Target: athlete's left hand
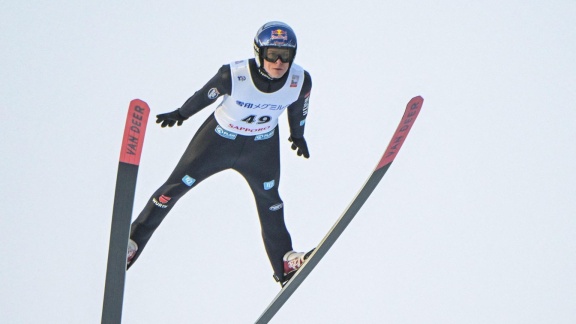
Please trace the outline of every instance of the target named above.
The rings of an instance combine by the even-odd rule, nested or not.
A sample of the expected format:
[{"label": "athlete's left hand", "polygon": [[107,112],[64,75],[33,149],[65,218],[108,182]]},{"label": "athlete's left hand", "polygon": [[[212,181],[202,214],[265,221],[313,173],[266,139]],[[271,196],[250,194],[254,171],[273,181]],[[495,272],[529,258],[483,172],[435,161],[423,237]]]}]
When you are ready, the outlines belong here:
[{"label": "athlete's left hand", "polygon": [[291,146],[292,150],[297,150],[297,155],[300,156],[304,156],[304,158],[309,158],[310,156],[306,141],[302,136],[302,138],[298,138],[291,136],[290,136],[288,140],[293,143],[292,144]]}]

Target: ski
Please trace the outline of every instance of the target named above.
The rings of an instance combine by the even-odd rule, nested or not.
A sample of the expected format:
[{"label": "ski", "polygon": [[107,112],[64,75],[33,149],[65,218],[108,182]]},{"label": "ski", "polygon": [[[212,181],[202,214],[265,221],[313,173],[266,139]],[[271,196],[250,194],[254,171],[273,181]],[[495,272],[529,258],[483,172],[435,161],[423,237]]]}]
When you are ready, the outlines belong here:
[{"label": "ski", "polygon": [[102,317],[101,324],[117,324],[121,323],[123,301],[126,272],[126,266],[127,250],[137,177],[148,117],[150,112],[148,105],[143,101],[136,99],[130,102],[123,137],[115,190],[109,246]]},{"label": "ski", "polygon": [[423,98],[418,96],[411,99],[407,105],[405,112],[387,148],[373,172],[357,195],[345,211],[330,230],[303,265],[281,290],[261,315],[255,323],[260,324],[268,323],[311,272],[325,255],[355,216],[371,194],[385,174],[394,160],[406,138],[420,111],[423,103]]}]

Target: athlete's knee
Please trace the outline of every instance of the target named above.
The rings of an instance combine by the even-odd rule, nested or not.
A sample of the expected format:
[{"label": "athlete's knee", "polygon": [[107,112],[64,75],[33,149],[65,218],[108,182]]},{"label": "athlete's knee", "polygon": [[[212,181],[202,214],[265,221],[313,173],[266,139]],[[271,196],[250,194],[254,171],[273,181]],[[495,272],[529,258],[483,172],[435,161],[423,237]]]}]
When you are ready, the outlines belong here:
[{"label": "athlete's knee", "polygon": [[157,190],[152,196],[151,201],[156,207],[164,209],[171,207],[183,196],[191,189],[195,181],[195,180],[189,177],[185,177],[180,181],[168,181]]},{"label": "athlete's knee", "polygon": [[280,197],[277,185],[274,180],[269,182],[265,182],[259,186],[252,186],[252,190],[254,195],[257,200],[276,202],[281,202],[281,197]]}]

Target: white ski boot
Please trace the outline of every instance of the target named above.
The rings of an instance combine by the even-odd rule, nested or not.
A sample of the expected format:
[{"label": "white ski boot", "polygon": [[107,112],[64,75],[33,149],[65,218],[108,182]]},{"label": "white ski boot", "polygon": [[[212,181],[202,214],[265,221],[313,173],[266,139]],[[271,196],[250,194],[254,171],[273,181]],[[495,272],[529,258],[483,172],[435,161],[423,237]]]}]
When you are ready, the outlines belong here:
[{"label": "white ski boot", "polygon": [[282,286],[284,286],[304,263],[306,259],[307,260],[314,250],[307,252],[300,252],[290,251],[285,254],[283,258],[284,264],[284,277],[281,283]]},{"label": "white ski boot", "polygon": [[129,239],[127,253],[127,265],[130,265],[138,249],[138,246],[136,242],[131,239]]}]

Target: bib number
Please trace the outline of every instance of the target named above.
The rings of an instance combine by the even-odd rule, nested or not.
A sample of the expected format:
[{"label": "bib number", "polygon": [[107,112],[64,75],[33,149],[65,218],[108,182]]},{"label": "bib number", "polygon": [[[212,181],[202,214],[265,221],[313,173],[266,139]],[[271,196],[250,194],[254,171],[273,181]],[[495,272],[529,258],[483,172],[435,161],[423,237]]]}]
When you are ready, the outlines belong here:
[{"label": "bib number", "polygon": [[259,124],[264,124],[269,122],[272,118],[269,116],[262,116],[258,118],[257,117],[256,115],[250,115],[243,119],[242,120],[242,121],[250,124],[254,123]]}]

